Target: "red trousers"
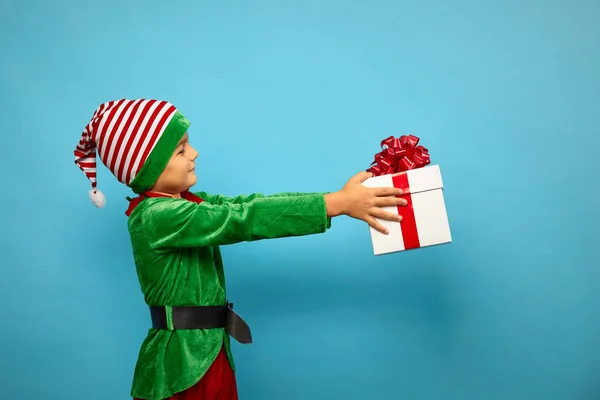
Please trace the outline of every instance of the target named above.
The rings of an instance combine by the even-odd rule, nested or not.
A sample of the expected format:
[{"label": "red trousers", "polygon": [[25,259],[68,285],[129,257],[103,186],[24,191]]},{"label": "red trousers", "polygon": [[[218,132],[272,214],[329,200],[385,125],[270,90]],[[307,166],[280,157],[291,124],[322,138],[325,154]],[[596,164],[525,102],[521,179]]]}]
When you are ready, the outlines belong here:
[{"label": "red trousers", "polygon": [[222,347],[216,359],[201,380],[193,386],[184,391],[177,393],[165,400],[238,400],[237,387],[234,373],[228,361],[224,348]]}]

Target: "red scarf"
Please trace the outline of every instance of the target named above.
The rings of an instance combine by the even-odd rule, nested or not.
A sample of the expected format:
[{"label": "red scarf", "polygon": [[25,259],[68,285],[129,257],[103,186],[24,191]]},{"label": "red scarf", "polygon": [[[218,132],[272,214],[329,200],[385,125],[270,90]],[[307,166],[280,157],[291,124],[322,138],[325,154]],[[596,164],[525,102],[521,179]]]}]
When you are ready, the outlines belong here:
[{"label": "red scarf", "polygon": [[[137,197],[130,200],[129,207],[125,213],[129,217],[132,212],[135,208],[143,200],[147,197],[170,197],[161,193],[151,192],[148,191],[141,194]],[[181,193],[182,198],[199,204],[205,200],[195,195],[188,190]]]}]

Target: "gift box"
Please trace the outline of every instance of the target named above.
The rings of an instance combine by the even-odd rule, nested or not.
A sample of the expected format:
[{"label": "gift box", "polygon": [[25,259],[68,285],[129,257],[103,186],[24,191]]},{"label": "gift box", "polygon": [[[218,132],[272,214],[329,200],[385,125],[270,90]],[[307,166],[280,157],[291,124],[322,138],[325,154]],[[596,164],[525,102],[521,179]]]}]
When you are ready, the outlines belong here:
[{"label": "gift box", "polygon": [[430,158],[427,148],[417,145],[420,138],[410,135],[397,138],[391,137],[384,140],[381,145],[384,150],[377,154],[371,167],[367,170],[375,175],[362,183],[368,187],[395,187],[403,190],[403,194],[397,197],[405,198],[409,203],[405,206],[382,207],[382,210],[403,216],[403,221],[397,222],[378,219],[376,220],[389,230],[388,236],[370,227],[370,232],[374,254],[378,255],[449,243],[452,241],[448,218],[443,195],[443,184],[440,167],[436,165],[430,165]]}]

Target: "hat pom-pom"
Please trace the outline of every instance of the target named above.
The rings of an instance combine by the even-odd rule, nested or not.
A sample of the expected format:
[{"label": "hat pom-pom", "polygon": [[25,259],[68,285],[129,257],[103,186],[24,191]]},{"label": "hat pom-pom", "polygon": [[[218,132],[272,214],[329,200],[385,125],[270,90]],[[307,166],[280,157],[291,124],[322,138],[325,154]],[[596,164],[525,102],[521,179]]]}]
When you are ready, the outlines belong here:
[{"label": "hat pom-pom", "polygon": [[96,189],[91,189],[89,193],[90,197],[91,200],[94,205],[99,208],[103,208],[104,207],[106,203],[106,199],[104,195],[100,190]]}]

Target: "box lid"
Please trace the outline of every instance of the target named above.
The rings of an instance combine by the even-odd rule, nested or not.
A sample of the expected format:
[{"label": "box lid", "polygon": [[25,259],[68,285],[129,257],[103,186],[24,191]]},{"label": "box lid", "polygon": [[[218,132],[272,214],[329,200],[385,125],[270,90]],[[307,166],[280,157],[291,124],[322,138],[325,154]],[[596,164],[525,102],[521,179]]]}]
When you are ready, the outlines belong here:
[{"label": "box lid", "polygon": [[398,173],[372,177],[363,182],[363,185],[369,187],[396,187],[402,189],[405,194],[410,193],[416,193],[439,189],[443,189],[443,183],[440,169],[438,165],[432,165]]}]

